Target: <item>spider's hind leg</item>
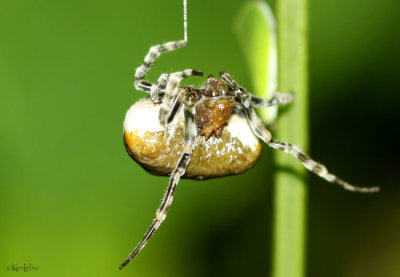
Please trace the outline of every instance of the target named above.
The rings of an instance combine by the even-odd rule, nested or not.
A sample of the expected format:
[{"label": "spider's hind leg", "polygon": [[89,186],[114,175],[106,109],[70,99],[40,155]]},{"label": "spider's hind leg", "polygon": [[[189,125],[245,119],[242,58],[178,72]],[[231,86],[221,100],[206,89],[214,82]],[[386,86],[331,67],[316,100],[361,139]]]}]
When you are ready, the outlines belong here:
[{"label": "spider's hind leg", "polygon": [[293,100],[293,94],[284,92],[275,92],[272,98],[271,99],[267,99],[256,97],[258,96],[251,95],[251,99],[254,107],[268,107],[280,105],[285,105],[291,103]]},{"label": "spider's hind leg", "polygon": [[307,155],[298,147],[289,143],[280,141],[273,139],[269,131],[265,129],[265,128],[261,120],[256,114],[254,109],[253,102],[251,98],[247,96],[240,99],[241,105],[244,109],[248,122],[253,132],[256,136],[262,140],[272,148],[282,151],[291,155],[297,159],[302,163],[305,168],[319,176],[329,182],[338,184],[347,190],[366,193],[371,193],[379,191],[379,187],[360,187],[352,185],[344,181],[338,177],[330,173],[325,166],[317,162],[312,159]]},{"label": "spider's hind leg", "polygon": [[180,159],[171,175],[168,188],[162,200],[161,204],[156,213],[156,217],[154,218],[153,222],[143,238],[126,260],[121,264],[120,269],[124,268],[145,246],[150,237],[151,237],[165,219],[168,211],[173,201],[174,193],[180,179],[185,173],[190,161],[190,159],[196,144],[196,136],[197,134],[196,125],[194,121],[194,110],[193,106],[189,106],[185,105],[185,133],[183,153]]},{"label": "spider's hind leg", "polygon": [[282,151],[287,153],[291,155],[297,159],[302,162],[303,166],[312,172],[329,182],[337,184],[341,186],[345,189],[350,191],[366,193],[371,193],[379,191],[379,187],[360,187],[352,185],[344,181],[338,177],[330,173],[324,165],[317,162],[312,159],[307,155],[298,147],[289,143],[280,141],[273,139],[266,143],[271,147]]},{"label": "spider's hind leg", "polygon": [[[279,105],[285,105],[293,101],[293,95],[292,93],[280,92],[275,92],[272,98],[270,99],[266,99],[255,96],[249,93],[250,97],[251,95],[252,106],[257,107],[267,107]],[[223,72],[218,73],[228,87],[232,90],[236,91],[236,90],[240,91],[240,93],[246,92],[246,90],[238,85],[236,81],[232,79],[229,73]]]}]

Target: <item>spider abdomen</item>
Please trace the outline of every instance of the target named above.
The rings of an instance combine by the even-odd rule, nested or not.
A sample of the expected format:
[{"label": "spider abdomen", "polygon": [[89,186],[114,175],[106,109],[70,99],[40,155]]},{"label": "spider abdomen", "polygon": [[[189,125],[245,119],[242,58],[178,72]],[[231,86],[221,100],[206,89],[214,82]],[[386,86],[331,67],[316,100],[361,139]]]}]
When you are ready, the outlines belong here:
[{"label": "spider abdomen", "polygon": [[[153,104],[150,98],[144,98],[135,103],[127,112],[124,124],[124,140],[126,148],[130,156],[149,172],[156,175],[169,175],[175,168],[183,152],[184,137],[185,131],[183,113],[179,111],[172,122],[168,124],[167,130],[159,121],[158,116],[161,104]],[[194,151],[184,177],[188,178],[203,179],[242,173],[253,166],[260,157],[262,150],[262,145],[249,127],[243,114],[234,110],[232,113],[232,106],[228,118],[221,118],[221,124],[217,123],[215,129],[222,130],[219,137],[210,134],[209,139],[202,135],[198,135]],[[221,104],[231,105],[229,101]]]}]

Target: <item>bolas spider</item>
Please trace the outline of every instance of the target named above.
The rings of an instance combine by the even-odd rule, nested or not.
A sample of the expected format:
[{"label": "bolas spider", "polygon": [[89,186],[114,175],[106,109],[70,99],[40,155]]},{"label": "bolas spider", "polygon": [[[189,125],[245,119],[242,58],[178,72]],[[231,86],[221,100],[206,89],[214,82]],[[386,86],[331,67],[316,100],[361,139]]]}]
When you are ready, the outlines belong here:
[{"label": "bolas spider", "polygon": [[288,153],[297,159],[309,170],[329,182],[335,183],[350,191],[365,192],[375,192],[380,189],[376,187],[364,188],[354,186],[329,173],[325,166],[313,160],[298,147],[289,143],[275,140],[255,112],[255,108],[289,104],[292,100],[292,94],[276,92],[271,99],[263,99],[253,95],[237,84],[228,73],[221,72],[218,79],[210,74],[202,87],[180,86],[182,80],[191,76],[204,76],[203,72],[191,69],[161,75],[156,83],[145,81],[146,74],[159,56],[164,53],[186,46],[187,42],[186,27],[186,5],[185,8],[185,40],[173,41],[151,47],[142,64],[135,70],[135,89],[149,93],[150,97],[142,99],[132,105],[128,111],[124,123],[124,143],[130,156],[151,174],[166,176],[170,175],[169,185],[153,222],[141,241],[120,267],[124,268],[141,250],[166,217],[168,210],[171,205],[176,187],[180,178],[205,179],[243,173],[256,163],[262,152],[261,140],[270,147]]}]

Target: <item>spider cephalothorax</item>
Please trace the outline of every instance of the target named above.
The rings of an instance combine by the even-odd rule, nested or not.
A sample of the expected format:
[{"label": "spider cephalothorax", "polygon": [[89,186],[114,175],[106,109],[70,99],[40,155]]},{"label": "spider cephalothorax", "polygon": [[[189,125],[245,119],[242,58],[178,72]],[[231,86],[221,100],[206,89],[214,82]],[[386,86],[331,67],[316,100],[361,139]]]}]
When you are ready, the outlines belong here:
[{"label": "spider cephalothorax", "polygon": [[272,148],[288,153],[297,159],[309,170],[326,180],[338,184],[351,191],[368,192],[378,191],[378,187],[364,188],[354,186],[329,173],[325,166],[308,157],[298,146],[272,139],[271,135],[255,112],[255,108],[286,104],[292,101],[292,94],[276,92],[271,99],[259,98],[249,93],[235,82],[228,73],[220,72],[220,80],[210,75],[202,87],[180,86],[181,81],[191,76],[205,76],[202,72],[192,69],[161,75],[156,84],[143,80],[155,60],[163,53],[177,49],[186,45],[186,40],[169,42],[151,47],[142,65],[137,68],[135,75],[135,89],[148,92],[150,97],[139,100],[128,110],[124,123],[124,140],[126,148],[131,157],[152,174],[171,176],[168,188],[151,226],[139,244],[120,267],[125,267],[145,245],[154,232],[165,218],[172,201],[176,187],[181,177],[185,178],[204,179],[242,173],[253,166],[260,157],[262,148],[260,140]]}]

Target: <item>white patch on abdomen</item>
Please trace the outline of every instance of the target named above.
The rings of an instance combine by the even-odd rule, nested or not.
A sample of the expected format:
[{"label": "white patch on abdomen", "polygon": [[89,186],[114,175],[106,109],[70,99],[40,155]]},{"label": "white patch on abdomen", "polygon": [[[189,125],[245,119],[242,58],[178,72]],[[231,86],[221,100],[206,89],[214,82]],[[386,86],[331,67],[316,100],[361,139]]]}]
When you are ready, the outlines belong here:
[{"label": "white patch on abdomen", "polygon": [[154,104],[151,100],[147,98],[143,98],[138,101],[127,111],[123,126],[125,132],[130,132],[137,131],[139,135],[143,134],[145,132],[156,132],[161,131],[165,128],[159,123],[159,112],[161,105],[159,104]]},{"label": "white patch on abdomen", "polygon": [[236,138],[244,145],[242,146],[247,146],[251,148],[252,150],[256,150],[259,143],[258,138],[256,137],[248,124],[247,119],[244,117],[240,116],[236,114],[232,114],[230,118],[226,127],[226,130],[230,133],[231,137]]}]

